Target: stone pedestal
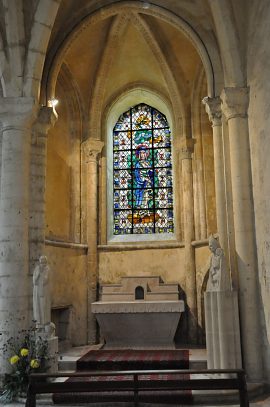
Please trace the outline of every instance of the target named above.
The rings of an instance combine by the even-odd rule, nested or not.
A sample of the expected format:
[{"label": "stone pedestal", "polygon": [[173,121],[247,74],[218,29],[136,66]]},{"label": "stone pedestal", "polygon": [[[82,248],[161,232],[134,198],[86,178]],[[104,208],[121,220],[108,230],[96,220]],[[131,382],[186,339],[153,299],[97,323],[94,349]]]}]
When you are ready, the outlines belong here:
[{"label": "stone pedestal", "polygon": [[51,329],[51,324],[47,324],[49,325],[44,327],[37,329],[36,336],[37,338],[41,338],[41,340],[48,343],[48,355],[49,359],[47,363],[48,369],[45,373],[56,373],[58,370],[58,337],[54,336],[54,332],[53,335]]},{"label": "stone pedestal", "polygon": [[208,291],[204,293],[205,313],[206,339],[207,351],[207,365],[208,369],[222,369],[241,368],[242,364],[240,340],[239,318],[238,305],[238,300],[237,291]]}]

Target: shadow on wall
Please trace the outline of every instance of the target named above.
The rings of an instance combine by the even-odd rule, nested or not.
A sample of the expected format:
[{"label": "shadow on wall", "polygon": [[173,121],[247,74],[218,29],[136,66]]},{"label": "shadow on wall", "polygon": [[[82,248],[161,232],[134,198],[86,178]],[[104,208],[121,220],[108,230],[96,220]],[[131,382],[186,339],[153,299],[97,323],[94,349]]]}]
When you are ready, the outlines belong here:
[{"label": "shadow on wall", "polygon": [[[191,313],[190,309],[187,304],[186,294],[180,286],[179,291],[179,299],[185,301],[185,310],[182,314],[179,322],[175,336],[175,344],[176,348],[190,346],[205,346],[205,331],[204,327],[200,326],[196,317]],[[203,291],[202,296],[203,298]]]}]

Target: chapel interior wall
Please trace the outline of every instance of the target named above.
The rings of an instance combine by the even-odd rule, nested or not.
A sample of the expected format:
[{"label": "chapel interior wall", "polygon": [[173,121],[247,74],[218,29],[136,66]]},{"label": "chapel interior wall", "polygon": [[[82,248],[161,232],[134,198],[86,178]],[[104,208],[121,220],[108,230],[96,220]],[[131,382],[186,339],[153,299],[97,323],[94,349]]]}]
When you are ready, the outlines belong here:
[{"label": "chapel interior wall", "polygon": [[54,127],[50,132],[48,138],[47,163],[46,188],[46,238],[60,240],[75,242],[79,243],[81,240],[81,158],[80,148],[81,132],[80,133],[81,124],[76,113],[76,107],[73,106],[74,93],[67,87],[63,87],[60,81],[56,89],[56,94],[59,100],[59,105],[57,105],[58,119]]},{"label": "chapel interior wall", "polygon": [[249,127],[253,185],[254,204],[255,214],[255,226],[257,246],[259,290],[262,329],[261,334],[263,338],[264,358],[265,369],[268,379],[270,379],[270,278],[270,199],[270,183],[269,179],[270,167],[270,162],[269,158],[270,152],[270,107],[269,96],[270,92],[269,71],[270,52],[269,43],[270,28],[268,23],[270,16],[269,4],[267,0],[262,0],[259,4],[250,1],[249,27],[248,32],[247,67],[247,83],[250,89],[249,116]]},{"label": "chapel interior wall", "polygon": [[86,254],[83,249],[77,249],[58,247],[54,247],[47,244],[45,247],[45,253],[49,260],[51,269],[52,305],[52,310],[59,309],[57,310],[66,309],[69,311],[69,341],[72,346],[79,346],[87,343],[87,279]]}]

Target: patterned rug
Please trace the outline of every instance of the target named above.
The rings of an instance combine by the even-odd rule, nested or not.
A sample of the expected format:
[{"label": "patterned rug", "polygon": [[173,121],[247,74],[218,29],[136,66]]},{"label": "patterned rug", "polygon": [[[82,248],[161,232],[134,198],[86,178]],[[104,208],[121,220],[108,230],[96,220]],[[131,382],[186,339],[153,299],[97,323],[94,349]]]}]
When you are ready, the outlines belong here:
[{"label": "patterned rug", "polygon": [[[189,350],[98,350],[89,352],[77,361],[77,371],[106,370],[145,370],[168,369],[189,369]],[[173,403],[192,404],[192,398],[191,391],[184,391],[172,390],[168,391],[158,390],[154,391],[150,389],[157,386],[159,381],[173,382],[178,380],[182,380],[184,375],[156,374],[144,374],[137,377],[141,385],[148,389],[140,392],[139,393],[139,401],[153,403]],[[101,391],[97,392],[58,394],[53,395],[54,404],[77,403],[112,402],[128,402],[133,400],[133,392],[120,390],[121,391]],[[67,381],[83,381],[89,383],[89,391],[91,388],[91,383],[96,386],[97,384],[102,389],[103,384],[110,382],[120,382],[128,385],[132,380],[132,375],[99,376],[95,376],[87,378],[72,378]]]},{"label": "patterned rug", "polygon": [[138,370],[171,369],[189,369],[189,350],[98,350],[96,351],[90,351],[77,361],[77,370]]}]

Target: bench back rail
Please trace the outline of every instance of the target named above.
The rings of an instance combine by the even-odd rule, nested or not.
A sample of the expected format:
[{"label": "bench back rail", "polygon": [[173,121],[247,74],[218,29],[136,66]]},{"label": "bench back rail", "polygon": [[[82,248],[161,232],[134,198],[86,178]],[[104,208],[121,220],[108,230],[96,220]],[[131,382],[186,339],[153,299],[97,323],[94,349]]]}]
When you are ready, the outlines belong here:
[{"label": "bench back rail", "polygon": [[[125,371],[97,371],[47,374],[43,373],[36,373],[30,375],[28,391],[27,394],[26,407],[36,407],[36,394],[61,393],[120,391],[129,391],[133,392],[134,398],[134,405],[137,406],[139,399],[139,392],[150,390],[205,390],[238,390],[239,395],[240,407],[249,407],[247,388],[244,369],[211,369],[207,370],[147,370]],[[107,379],[114,376],[125,376],[119,381],[109,380]],[[100,378],[96,381],[85,381],[84,378],[90,378],[95,376]],[[60,382],[53,379],[72,378],[72,381],[64,381]],[[143,378],[146,374],[153,376],[152,380]],[[159,375],[165,375],[163,380]],[[202,379],[201,376],[207,376]],[[167,378],[169,374],[170,379]]]}]

